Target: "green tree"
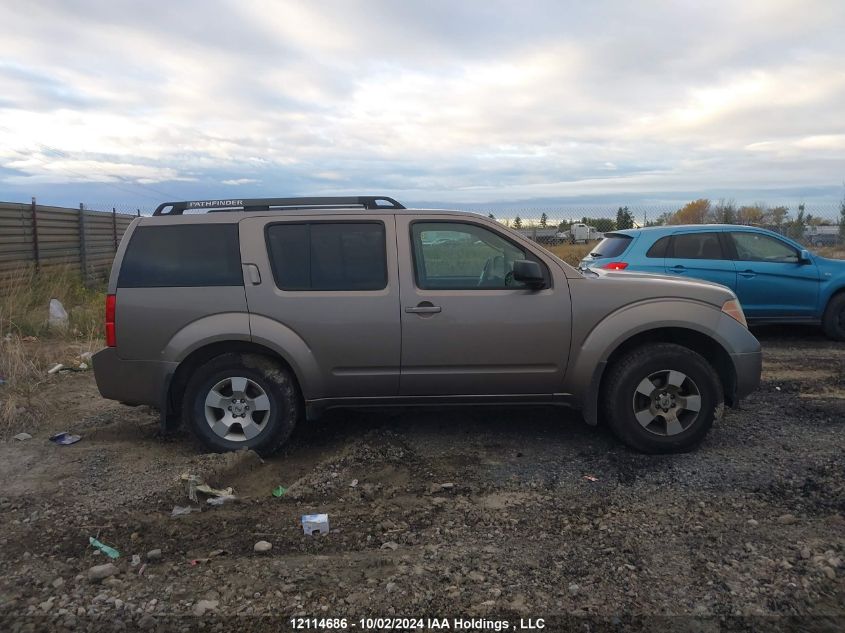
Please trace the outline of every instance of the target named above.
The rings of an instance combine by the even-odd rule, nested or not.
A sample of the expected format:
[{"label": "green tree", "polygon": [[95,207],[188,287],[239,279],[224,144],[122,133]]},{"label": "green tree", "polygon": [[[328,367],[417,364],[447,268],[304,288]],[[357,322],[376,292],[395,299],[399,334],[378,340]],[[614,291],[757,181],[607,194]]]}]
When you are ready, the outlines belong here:
[{"label": "green tree", "polygon": [[616,220],[616,229],[620,230],[633,228],[634,224],[633,218],[627,206],[618,208]]},{"label": "green tree", "polygon": [[786,227],[786,231],[787,235],[797,240],[803,239],[806,231],[806,219],[804,206],[802,203],[798,208],[798,212],[794,221],[787,222]]},{"label": "green tree", "polygon": [[[779,228],[789,221],[789,212],[787,207],[783,206],[779,206],[764,210],[764,222],[765,222]],[[801,216],[801,222],[803,225],[804,219],[804,207],[802,203],[799,207],[799,213]]]},{"label": "green tree", "polygon": [[488,216],[488,218],[494,220],[496,219],[494,215],[495,214],[489,213]]},{"label": "green tree", "polygon": [[548,218],[547,213],[543,212],[540,218],[539,222],[539,226],[542,228],[547,228]]},{"label": "green tree", "polygon": [[514,228],[518,229],[522,228],[522,221],[519,215],[517,215],[514,220],[513,225]]}]

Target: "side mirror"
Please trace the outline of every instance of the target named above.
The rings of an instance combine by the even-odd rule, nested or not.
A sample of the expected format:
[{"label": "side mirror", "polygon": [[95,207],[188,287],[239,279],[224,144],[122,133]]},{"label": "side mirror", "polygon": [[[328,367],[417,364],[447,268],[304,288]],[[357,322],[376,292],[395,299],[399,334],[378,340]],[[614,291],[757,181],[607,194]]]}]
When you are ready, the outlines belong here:
[{"label": "side mirror", "polygon": [[513,276],[514,280],[521,282],[530,288],[535,289],[543,288],[546,282],[539,264],[537,262],[526,260],[517,260],[513,262]]},{"label": "side mirror", "polygon": [[805,249],[801,249],[799,257],[799,264],[808,264],[812,262],[811,256],[809,251]]}]

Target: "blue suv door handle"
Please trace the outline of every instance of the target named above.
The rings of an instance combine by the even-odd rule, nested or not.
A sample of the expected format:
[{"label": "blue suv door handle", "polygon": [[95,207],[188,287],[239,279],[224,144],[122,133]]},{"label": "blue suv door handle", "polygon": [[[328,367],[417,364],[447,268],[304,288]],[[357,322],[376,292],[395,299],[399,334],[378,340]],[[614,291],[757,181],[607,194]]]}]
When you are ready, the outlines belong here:
[{"label": "blue suv door handle", "polygon": [[686,270],[685,266],[681,265],[677,265],[670,267],[669,270],[676,273],[682,273]]},{"label": "blue suv door handle", "polygon": [[747,269],[749,270],[742,271],[738,273],[741,276],[745,278],[752,278],[756,276],[756,274],[753,270]]}]

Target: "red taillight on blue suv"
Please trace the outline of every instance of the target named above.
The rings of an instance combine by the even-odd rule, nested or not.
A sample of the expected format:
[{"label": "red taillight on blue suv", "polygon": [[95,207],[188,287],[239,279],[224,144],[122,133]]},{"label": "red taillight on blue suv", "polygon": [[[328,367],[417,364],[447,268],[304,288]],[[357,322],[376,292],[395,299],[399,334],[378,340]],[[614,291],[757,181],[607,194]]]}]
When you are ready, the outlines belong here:
[{"label": "red taillight on blue suv", "polygon": [[616,261],[614,262],[610,262],[602,266],[603,269],[612,270],[625,270],[628,266],[628,262],[622,262]]},{"label": "red taillight on blue suv", "polygon": [[106,345],[109,347],[116,347],[115,312],[116,314],[116,295],[112,294],[106,295],[105,320],[105,325]]}]

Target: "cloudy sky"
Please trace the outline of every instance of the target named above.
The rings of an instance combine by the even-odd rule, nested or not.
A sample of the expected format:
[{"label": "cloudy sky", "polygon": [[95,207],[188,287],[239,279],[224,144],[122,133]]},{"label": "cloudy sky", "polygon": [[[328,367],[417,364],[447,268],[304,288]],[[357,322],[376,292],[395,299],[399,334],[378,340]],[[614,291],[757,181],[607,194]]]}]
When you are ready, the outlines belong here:
[{"label": "cloudy sky", "polygon": [[39,200],[149,206],[167,199],[346,193],[392,194],[403,201],[469,203],[499,201],[663,201],[701,195],[760,200],[802,199],[833,202],[842,197],[845,165],[845,2],[837,0],[693,2],[423,1],[212,1],[158,2],[9,0],[0,5],[0,200]]}]

